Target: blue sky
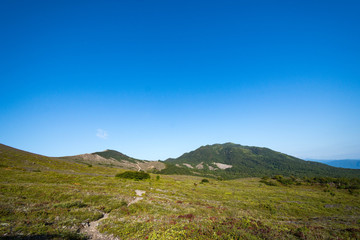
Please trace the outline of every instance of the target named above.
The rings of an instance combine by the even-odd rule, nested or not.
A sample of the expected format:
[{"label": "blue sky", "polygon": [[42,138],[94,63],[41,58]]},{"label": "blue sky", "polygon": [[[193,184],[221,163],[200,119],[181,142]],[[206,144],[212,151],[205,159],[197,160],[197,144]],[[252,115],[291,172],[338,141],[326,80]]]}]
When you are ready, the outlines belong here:
[{"label": "blue sky", "polygon": [[109,149],[114,149],[136,158],[154,160],[175,157],[202,145],[227,142],[266,147],[302,158],[336,159],[343,158],[360,158],[360,1],[151,1],[35,1],[3,0],[0,5],[0,143],[48,156],[64,156]]}]

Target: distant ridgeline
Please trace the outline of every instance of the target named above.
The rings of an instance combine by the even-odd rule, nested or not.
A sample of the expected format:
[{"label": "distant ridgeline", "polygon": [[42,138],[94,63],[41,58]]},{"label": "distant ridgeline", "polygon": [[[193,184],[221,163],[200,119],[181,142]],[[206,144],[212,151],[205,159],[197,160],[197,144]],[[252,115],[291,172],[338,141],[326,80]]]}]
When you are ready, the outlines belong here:
[{"label": "distant ridgeline", "polygon": [[360,169],[360,160],[356,159],[352,159],[334,160],[315,160],[308,159],[308,161],[313,161],[322,163],[335,167],[347,168],[352,169]]},{"label": "distant ridgeline", "polygon": [[226,179],[231,179],[243,177],[258,177],[280,175],[288,176],[309,177],[321,176],[334,177],[360,177],[360,170],[338,168],[329,166],[321,163],[306,161],[266,148],[238,145],[240,144],[226,143],[224,144],[218,144],[203,146],[195,150],[185,154],[175,159],[170,158],[165,161],[166,168],[157,172],[164,174],[174,174],[199,175],[209,177],[216,177]]},{"label": "distant ridgeline", "polygon": [[[360,178],[360,169],[346,169],[329,166],[321,163],[302,160],[267,148],[253,147],[230,143],[221,144],[207,145],[185,154],[175,159],[170,158],[165,161],[149,161],[136,159],[113,150],[64,157],[50,158],[26,152],[0,144],[0,166],[10,166],[16,163],[20,168],[22,165],[33,168],[28,159],[44,159],[43,164],[51,166],[56,164],[60,166],[64,166],[70,162],[90,166],[98,166],[156,173],[159,174],[168,174],[191,175],[223,179],[232,179],[246,177],[259,177],[279,175],[301,177],[344,177],[351,178],[355,177]],[[18,158],[23,155],[24,157]]]}]

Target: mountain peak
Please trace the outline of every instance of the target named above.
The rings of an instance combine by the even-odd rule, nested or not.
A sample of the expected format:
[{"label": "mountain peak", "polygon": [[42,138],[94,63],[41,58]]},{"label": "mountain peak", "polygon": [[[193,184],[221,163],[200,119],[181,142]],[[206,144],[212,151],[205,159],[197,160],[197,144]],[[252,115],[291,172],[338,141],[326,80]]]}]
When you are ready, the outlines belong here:
[{"label": "mountain peak", "polygon": [[107,150],[100,152],[96,152],[92,153],[95,154],[105,158],[108,159],[112,158],[117,160],[119,161],[124,160],[132,162],[135,162],[137,159],[132,158],[122,153],[115,150],[107,149]]},{"label": "mountain peak", "polygon": [[331,167],[324,164],[305,161],[264,147],[246,146],[229,142],[221,144],[205,145],[193,151],[186,153],[175,159],[169,159],[164,162],[172,166],[162,172],[168,173],[178,173],[214,176],[220,176],[224,178],[257,177],[276,175],[282,175],[289,176],[293,175],[302,176],[331,176],[335,177],[344,176],[360,176],[359,172],[349,171],[342,169]]}]

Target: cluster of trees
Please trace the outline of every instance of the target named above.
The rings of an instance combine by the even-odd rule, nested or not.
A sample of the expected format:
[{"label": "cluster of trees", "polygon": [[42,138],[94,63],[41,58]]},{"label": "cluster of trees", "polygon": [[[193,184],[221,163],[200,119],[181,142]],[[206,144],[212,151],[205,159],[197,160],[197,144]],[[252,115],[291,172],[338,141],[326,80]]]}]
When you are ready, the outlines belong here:
[{"label": "cluster of trees", "polygon": [[332,185],[339,189],[360,189],[360,179],[358,178],[342,178],[322,177],[317,177],[309,178],[305,177],[304,180],[304,181],[312,184],[331,185]]},{"label": "cluster of trees", "polygon": [[168,163],[164,163],[166,164],[166,168],[162,170],[155,172],[159,174],[172,175],[194,175],[190,169],[186,167],[178,167],[174,164]]},{"label": "cluster of trees", "polygon": [[270,178],[268,177],[264,177],[259,181],[267,185],[274,186],[280,184],[288,186],[289,185],[294,185],[309,184],[314,185],[318,184],[319,185],[328,187],[331,186],[335,187],[339,189],[347,189],[351,191],[355,190],[356,189],[360,189],[360,178],[344,178],[322,177],[309,177],[297,178],[293,176],[287,177],[285,177],[281,175],[276,175]]}]

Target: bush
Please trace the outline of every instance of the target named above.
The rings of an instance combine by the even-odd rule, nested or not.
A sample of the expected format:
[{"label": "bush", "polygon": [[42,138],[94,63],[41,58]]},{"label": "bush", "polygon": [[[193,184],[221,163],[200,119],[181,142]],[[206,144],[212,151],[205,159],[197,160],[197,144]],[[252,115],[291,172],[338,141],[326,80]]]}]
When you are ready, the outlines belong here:
[{"label": "bush", "polygon": [[266,181],[270,178],[267,176],[265,176],[261,178],[262,180]]},{"label": "bush", "polygon": [[203,183],[201,184],[205,183],[209,183],[209,180],[207,179],[202,179],[200,183]]},{"label": "bush", "polygon": [[143,172],[129,171],[125,171],[125,172],[117,174],[116,173],[116,177],[122,178],[129,179],[139,180],[150,179],[150,175],[147,173]]},{"label": "bush", "polygon": [[281,175],[276,175],[272,178],[275,180],[279,181],[280,180],[281,181],[284,177]]},{"label": "bush", "polygon": [[[276,175],[271,179],[275,180],[283,185],[289,186],[290,185],[297,184],[296,179],[294,176],[286,177],[285,177],[281,175]],[[262,178],[262,181],[266,181],[266,179]]]},{"label": "bush", "polygon": [[290,185],[294,184],[293,180],[290,178],[280,178],[282,179],[278,179],[277,181],[284,185]]},{"label": "bush", "polygon": [[261,179],[260,182],[265,184],[269,186],[277,186],[279,185],[275,183],[277,182],[271,181],[272,180],[267,181],[263,179]]}]

